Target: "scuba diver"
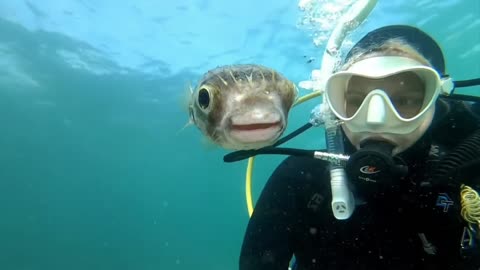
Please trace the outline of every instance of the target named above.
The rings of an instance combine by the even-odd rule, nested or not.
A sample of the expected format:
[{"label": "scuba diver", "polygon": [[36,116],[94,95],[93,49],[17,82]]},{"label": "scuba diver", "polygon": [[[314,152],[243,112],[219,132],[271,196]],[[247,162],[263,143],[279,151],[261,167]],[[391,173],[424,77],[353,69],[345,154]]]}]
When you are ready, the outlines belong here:
[{"label": "scuba diver", "polygon": [[[350,156],[345,165],[349,191],[354,199],[354,211],[340,219],[332,211],[332,162],[300,155],[291,155],[278,166],[268,180],[257,202],[245,233],[239,261],[240,270],[288,269],[293,255],[296,260],[290,269],[480,269],[479,230],[479,204],[464,206],[465,193],[480,189],[480,103],[478,98],[461,95],[446,95],[458,87],[479,84],[478,80],[455,82],[447,75],[443,54],[439,46],[429,35],[415,27],[403,25],[393,25],[380,28],[368,33],[351,49],[326,82],[325,95],[328,105],[338,122],[343,153]],[[333,205],[340,213],[346,205]]]}]

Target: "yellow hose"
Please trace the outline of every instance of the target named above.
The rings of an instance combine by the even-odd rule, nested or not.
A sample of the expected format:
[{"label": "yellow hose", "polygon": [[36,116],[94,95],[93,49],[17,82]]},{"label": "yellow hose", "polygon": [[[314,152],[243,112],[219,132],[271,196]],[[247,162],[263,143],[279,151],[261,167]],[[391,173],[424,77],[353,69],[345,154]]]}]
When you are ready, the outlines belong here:
[{"label": "yellow hose", "polygon": [[298,105],[307,101],[311,99],[319,96],[322,95],[323,92],[319,91],[315,91],[311,93],[303,96],[297,99],[297,101],[292,105],[294,106]]},{"label": "yellow hose", "polygon": [[[252,178],[254,161],[254,157],[249,157],[248,162],[246,170],[246,201],[249,217],[251,217],[253,213],[254,205],[253,207],[252,188],[251,189],[252,182]],[[305,102],[313,98],[320,96],[323,93],[319,91],[315,91],[311,93],[303,96],[297,99],[295,103],[294,102],[293,107],[300,104]]]},{"label": "yellow hose", "polygon": [[251,217],[253,213],[253,202],[251,190],[252,175],[254,162],[254,157],[250,157],[248,160],[247,170],[246,175],[246,196],[247,206],[249,217]]}]

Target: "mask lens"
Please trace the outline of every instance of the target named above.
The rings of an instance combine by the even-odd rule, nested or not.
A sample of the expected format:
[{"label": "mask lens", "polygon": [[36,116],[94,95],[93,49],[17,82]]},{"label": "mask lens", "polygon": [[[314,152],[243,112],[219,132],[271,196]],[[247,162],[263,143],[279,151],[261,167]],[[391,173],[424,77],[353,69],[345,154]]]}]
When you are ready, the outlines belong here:
[{"label": "mask lens", "polygon": [[387,95],[400,116],[407,119],[412,118],[419,114],[426,104],[426,89],[425,84],[421,78],[414,72],[409,71],[378,79],[368,78],[354,75],[349,80],[345,94],[346,110],[347,117],[351,117],[356,113],[367,96],[370,92],[376,89],[382,89]]}]

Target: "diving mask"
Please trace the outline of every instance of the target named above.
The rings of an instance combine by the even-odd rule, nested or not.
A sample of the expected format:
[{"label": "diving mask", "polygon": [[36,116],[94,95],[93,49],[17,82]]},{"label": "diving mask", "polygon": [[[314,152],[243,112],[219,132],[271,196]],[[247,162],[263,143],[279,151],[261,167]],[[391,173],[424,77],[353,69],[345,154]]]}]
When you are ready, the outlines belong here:
[{"label": "diving mask", "polygon": [[397,56],[381,56],[361,60],[351,66],[348,70],[335,73],[327,80],[325,95],[332,112],[342,121],[351,132],[358,133],[363,132],[378,133],[407,134],[411,133],[421,125],[427,112],[432,108],[442,88],[443,83],[439,75],[435,70],[407,57]]}]

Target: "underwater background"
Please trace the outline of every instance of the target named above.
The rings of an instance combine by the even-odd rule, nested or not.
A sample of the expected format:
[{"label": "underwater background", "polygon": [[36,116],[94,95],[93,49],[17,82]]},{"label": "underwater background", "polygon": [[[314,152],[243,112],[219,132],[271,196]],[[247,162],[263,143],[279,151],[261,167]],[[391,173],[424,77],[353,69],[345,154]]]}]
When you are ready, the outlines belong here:
[{"label": "underwater background", "polygon": [[[45,0],[37,1],[1,0],[0,7],[0,270],[169,269],[203,269],[214,270],[237,269],[240,249],[248,220],[244,191],[245,162],[224,163],[222,158],[228,151],[206,145],[194,125],[183,129],[189,118],[182,103],[189,84],[195,85],[202,73],[219,65],[242,63],[262,64],[276,69],[296,83],[309,79],[311,70],[319,68],[325,40],[338,17],[336,8],[346,6],[350,1],[316,1],[319,9],[307,15],[298,8],[298,1],[288,0],[266,1],[246,0],[238,1],[216,0],[142,1]],[[390,24],[409,24],[417,26],[431,34],[443,48],[447,61],[447,71],[456,81],[480,77],[480,2],[472,0],[387,0],[380,0],[367,21],[348,38],[351,43],[372,29]],[[257,198],[270,173],[284,156],[261,156],[256,158],[252,195]],[[308,122],[310,111],[321,99],[314,99],[291,111],[287,133]],[[309,130],[286,145],[321,149],[324,145],[323,130]],[[480,96],[480,87],[456,90]],[[322,17],[318,24],[311,24],[312,16]]]}]

